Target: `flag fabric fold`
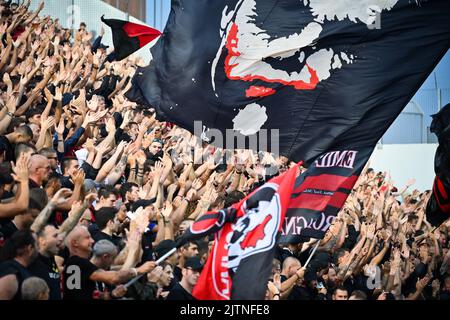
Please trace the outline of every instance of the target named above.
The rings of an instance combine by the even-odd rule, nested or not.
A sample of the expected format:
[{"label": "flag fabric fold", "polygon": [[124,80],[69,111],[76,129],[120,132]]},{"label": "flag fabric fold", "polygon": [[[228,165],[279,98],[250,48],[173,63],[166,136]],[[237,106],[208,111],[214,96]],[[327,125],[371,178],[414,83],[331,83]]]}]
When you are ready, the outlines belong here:
[{"label": "flag fabric fold", "polygon": [[131,22],[115,19],[106,19],[102,15],[101,20],[112,29],[114,49],[117,55],[117,60],[120,61],[137,51],[160,36],[161,32],[148,26],[136,24]]}]

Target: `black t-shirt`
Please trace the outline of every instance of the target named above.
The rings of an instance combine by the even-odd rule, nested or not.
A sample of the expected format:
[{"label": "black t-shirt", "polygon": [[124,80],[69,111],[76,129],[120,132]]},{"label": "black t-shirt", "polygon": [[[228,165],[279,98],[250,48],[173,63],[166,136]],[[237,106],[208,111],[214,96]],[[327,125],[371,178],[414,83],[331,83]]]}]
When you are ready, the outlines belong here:
[{"label": "black t-shirt", "polygon": [[73,190],[74,190],[74,183],[72,182],[70,177],[62,176],[61,178],[60,176],[60,181],[62,188],[67,188]]},{"label": "black t-shirt", "polygon": [[182,277],[182,269],[180,267],[176,266],[175,266],[173,270],[174,280],[176,280],[176,282],[177,282],[181,281]]},{"label": "black t-shirt", "polygon": [[[77,256],[71,256],[66,262],[64,272],[63,271],[64,300],[91,300],[94,298],[93,295],[96,288],[95,282],[90,280],[90,276],[99,268],[93,264],[87,259],[82,258]],[[80,278],[78,284],[76,278],[78,274]],[[79,284],[79,286],[75,285]]]},{"label": "black t-shirt", "polygon": [[170,291],[168,295],[166,300],[196,300],[195,298],[180,285],[180,283],[176,283]]},{"label": "black t-shirt", "polygon": [[121,239],[117,237],[111,236],[101,231],[99,231],[95,233],[94,234],[92,237],[95,242],[96,243],[101,240],[107,240],[113,243],[118,249],[118,250],[122,249],[120,247],[120,241]]},{"label": "black t-shirt", "polygon": [[34,181],[35,180],[29,179],[29,189],[37,189],[42,187]]},{"label": "black t-shirt", "polygon": [[32,275],[40,278],[45,280],[50,290],[50,300],[62,300],[61,280],[61,276],[59,271],[54,257],[49,258],[39,254],[38,258],[30,265],[28,269]]},{"label": "black t-shirt", "polygon": [[448,291],[442,291],[439,296],[439,300],[450,300],[450,292]]},{"label": "black t-shirt", "polygon": [[13,220],[4,220],[0,225],[0,232],[1,232],[3,236],[5,241],[10,238],[11,238],[14,233],[18,231],[18,230],[17,226],[13,223]]},{"label": "black t-shirt", "polygon": [[0,136],[0,144],[1,148],[0,149],[5,150],[5,162],[8,161],[8,162],[15,161],[14,154],[14,147],[5,136]]},{"label": "black t-shirt", "polygon": [[32,276],[28,270],[27,268],[26,268],[15,260],[10,260],[0,264],[0,278],[10,275],[15,274],[18,282],[18,289],[16,294],[13,299],[14,300],[20,300],[21,298],[21,288],[23,281]]}]

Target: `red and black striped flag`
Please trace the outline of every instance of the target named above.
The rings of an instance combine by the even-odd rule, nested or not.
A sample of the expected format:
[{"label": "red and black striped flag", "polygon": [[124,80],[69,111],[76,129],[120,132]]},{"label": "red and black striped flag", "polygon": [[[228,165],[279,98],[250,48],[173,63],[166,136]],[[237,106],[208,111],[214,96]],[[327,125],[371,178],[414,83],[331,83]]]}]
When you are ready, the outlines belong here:
[{"label": "red and black striped flag", "polygon": [[140,49],[161,35],[161,32],[148,26],[136,24],[131,22],[115,19],[105,19],[103,15],[100,19],[112,29],[114,49],[116,53],[118,61],[122,60]]}]

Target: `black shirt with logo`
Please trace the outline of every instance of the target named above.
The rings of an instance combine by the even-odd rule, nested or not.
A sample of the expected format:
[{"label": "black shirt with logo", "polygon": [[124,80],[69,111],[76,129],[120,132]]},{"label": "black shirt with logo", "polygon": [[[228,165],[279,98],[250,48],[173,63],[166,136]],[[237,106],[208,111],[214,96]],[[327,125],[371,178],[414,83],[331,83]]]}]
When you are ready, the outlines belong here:
[{"label": "black shirt with logo", "polygon": [[76,256],[71,256],[65,263],[65,268],[63,274],[63,283],[64,293],[63,300],[90,300],[94,299],[94,294],[96,290],[96,283],[90,280],[90,276],[99,269],[87,259]]},{"label": "black shirt with logo", "polygon": [[38,258],[30,265],[28,269],[32,275],[40,278],[44,280],[47,284],[50,290],[49,300],[62,300],[61,280],[61,276],[59,271],[54,257],[46,257],[40,254],[39,254]]}]

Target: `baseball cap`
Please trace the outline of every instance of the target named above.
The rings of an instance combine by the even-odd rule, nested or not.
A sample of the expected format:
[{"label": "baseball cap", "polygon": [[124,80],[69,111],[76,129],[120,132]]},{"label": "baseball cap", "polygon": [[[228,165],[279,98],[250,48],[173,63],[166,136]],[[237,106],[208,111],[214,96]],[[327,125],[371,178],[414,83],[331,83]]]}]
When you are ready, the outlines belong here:
[{"label": "baseball cap", "polygon": [[169,240],[164,240],[160,242],[158,246],[155,248],[155,252],[157,256],[158,259],[165,255],[166,254],[173,249],[176,248],[175,241],[168,239]]},{"label": "baseball cap", "polygon": [[203,264],[201,263],[200,258],[196,257],[190,257],[192,258],[188,258],[185,263],[184,268],[191,268],[192,270],[201,272],[203,268]]}]

